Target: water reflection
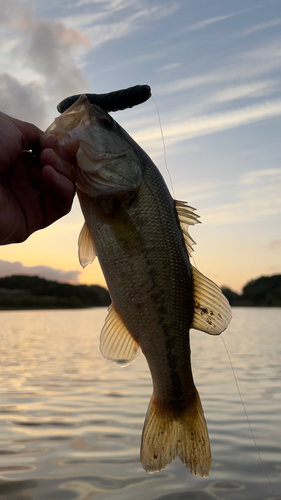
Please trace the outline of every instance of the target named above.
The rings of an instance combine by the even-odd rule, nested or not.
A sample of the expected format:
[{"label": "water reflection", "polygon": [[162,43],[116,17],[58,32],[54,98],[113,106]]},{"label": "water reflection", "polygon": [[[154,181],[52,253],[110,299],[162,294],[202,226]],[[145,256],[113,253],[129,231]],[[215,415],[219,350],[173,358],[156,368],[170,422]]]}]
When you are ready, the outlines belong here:
[{"label": "water reflection", "polygon": [[11,500],[19,500],[24,498],[26,500],[31,500],[34,498],[32,493],[29,493],[25,490],[36,489],[38,486],[38,482],[33,480],[20,480],[18,481],[6,481],[4,482],[0,481],[0,495],[10,499]]},{"label": "water reflection", "polygon": [[[141,434],[146,411],[152,390],[150,376],[145,359],[141,356],[131,365],[122,369],[104,360],[99,353],[99,335],[106,313],[105,308],[81,311],[41,311],[1,312],[0,419],[0,500],[92,500],[144,500],[212,500],[260,500],[277,499],[281,486],[280,474],[281,452],[280,426],[281,422],[280,361],[280,341],[281,309],[268,310],[234,309],[234,317],[231,327],[224,335],[263,463],[259,461],[222,340],[197,332],[192,333],[192,361],[195,380],[202,399],[210,435],[213,459],[210,477],[206,479],[192,477],[178,459],[165,470],[151,477],[143,471],[139,458]],[[264,343],[264,331],[268,339]]]}]

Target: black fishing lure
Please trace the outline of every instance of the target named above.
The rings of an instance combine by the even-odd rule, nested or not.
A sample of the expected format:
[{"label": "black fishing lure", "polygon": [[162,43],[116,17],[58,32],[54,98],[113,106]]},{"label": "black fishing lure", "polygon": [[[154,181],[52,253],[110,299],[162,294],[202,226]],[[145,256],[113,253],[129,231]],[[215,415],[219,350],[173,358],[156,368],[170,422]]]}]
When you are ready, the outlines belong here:
[{"label": "black fishing lure", "polygon": [[[105,111],[109,112],[123,110],[134,106],[143,103],[151,97],[151,88],[147,85],[137,85],[129,88],[111,92],[106,94],[85,94],[89,100],[91,104],[96,105]],[[60,102],[56,107],[61,114],[77,101],[81,94],[77,94],[66,98]]]}]

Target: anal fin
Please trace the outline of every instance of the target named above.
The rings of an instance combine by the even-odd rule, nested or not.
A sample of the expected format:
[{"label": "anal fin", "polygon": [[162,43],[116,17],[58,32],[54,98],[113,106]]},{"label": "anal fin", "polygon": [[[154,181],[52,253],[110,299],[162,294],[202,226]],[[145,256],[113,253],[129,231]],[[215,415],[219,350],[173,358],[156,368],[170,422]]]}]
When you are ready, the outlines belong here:
[{"label": "anal fin", "polygon": [[100,343],[100,349],[103,356],[107,359],[115,362],[121,366],[125,366],[132,362],[138,354],[139,350],[139,346],[133,338],[124,323],[121,317],[112,304],[111,304],[108,310],[108,314],[101,332]]}]

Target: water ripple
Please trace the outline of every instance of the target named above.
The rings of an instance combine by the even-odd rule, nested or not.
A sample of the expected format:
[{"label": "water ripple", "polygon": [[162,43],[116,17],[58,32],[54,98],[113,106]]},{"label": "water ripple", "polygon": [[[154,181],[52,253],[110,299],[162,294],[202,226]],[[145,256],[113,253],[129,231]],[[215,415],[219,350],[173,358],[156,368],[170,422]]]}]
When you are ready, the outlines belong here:
[{"label": "water ripple", "polygon": [[266,321],[267,341],[265,346],[263,311],[235,310],[232,325],[224,337],[230,353],[243,398],[263,463],[259,459],[244,412],[225,350],[220,338],[192,334],[192,361],[195,381],[201,396],[210,435],[213,460],[210,477],[205,479],[192,476],[178,459],[162,472],[148,476],[142,468],[139,457],[142,428],[152,390],[151,378],[144,357],[140,356],[133,364],[123,369],[103,360],[99,352],[99,332],[106,314],[106,309],[67,311],[24,311],[1,314],[0,419],[0,500],[224,500],[265,500],[278,498],[276,491],[281,491],[280,469],[281,455],[281,439],[280,354],[276,348],[279,343],[281,316],[281,308],[270,312],[270,323]]}]

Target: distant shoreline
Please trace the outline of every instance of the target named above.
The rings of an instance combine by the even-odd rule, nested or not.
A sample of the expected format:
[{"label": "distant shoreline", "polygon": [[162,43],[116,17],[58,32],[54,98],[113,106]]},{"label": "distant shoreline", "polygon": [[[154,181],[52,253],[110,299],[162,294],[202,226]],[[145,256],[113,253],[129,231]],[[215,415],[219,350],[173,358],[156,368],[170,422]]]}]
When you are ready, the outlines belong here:
[{"label": "distant shoreline", "polygon": [[4,278],[0,278],[0,310],[36,310],[41,309],[45,310],[52,309],[78,309],[109,306],[111,302],[109,292],[104,288],[97,285],[72,285],[68,283],[61,283],[44,279],[37,276],[16,275]]},{"label": "distant shoreline", "polygon": [[42,304],[26,306],[27,305],[17,305],[7,306],[0,303],[0,312],[3,311],[12,311],[33,310],[63,310],[84,309],[90,309],[100,307],[108,307],[106,306],[97,305],[89,306],[80,306],[74,305],[74,307],[71,303],[63,305],[58,305],[54,303],[52,304]]},{"label": "distant shoreline", "polygon": [[[0,301],[0,312],[11,311],[37,311],[44,310],[48,311],[53,310],[70,310],[93,309],[103,307],[107,308],[108,306],[101,305],[87,306],[74,306],[70,304],[67,304],[63,306],[54,304],[53,305],[49,304],[45,306],[41,304],[37,306],[20,306],[8,307],[2,306]],[[241,304],[234,304],[230,306],[233,308],[260,308],[274,309],[281,308],[281,304],[279,305],[272,305],[266,306],[249,304],[245,305]]]},{"label": "distant shoreline", "polygon": [[[38,310],[81,309],[97,307],[106,307],[110,305],[111,301],[108,290],[98,285],[74,285],[44,279],[37,276],[18,275],[14,275],[9,277],[0,278],[0,311],[27,310]],[[228,288],[222,287],[223,292],[232,307],[281,307],[281,275],[275,275],[268,277],[261,277],[251,281],[244,286],[242,295],[240,295]]]},{"label": "distant shoreline", "polygon": [[281,307],[281,275],[275,275],[271,276],[263,276],[251,281],[244,286],[242,294],[240,295],[227,288],[221,288],[224,294],[232,307]]}]

